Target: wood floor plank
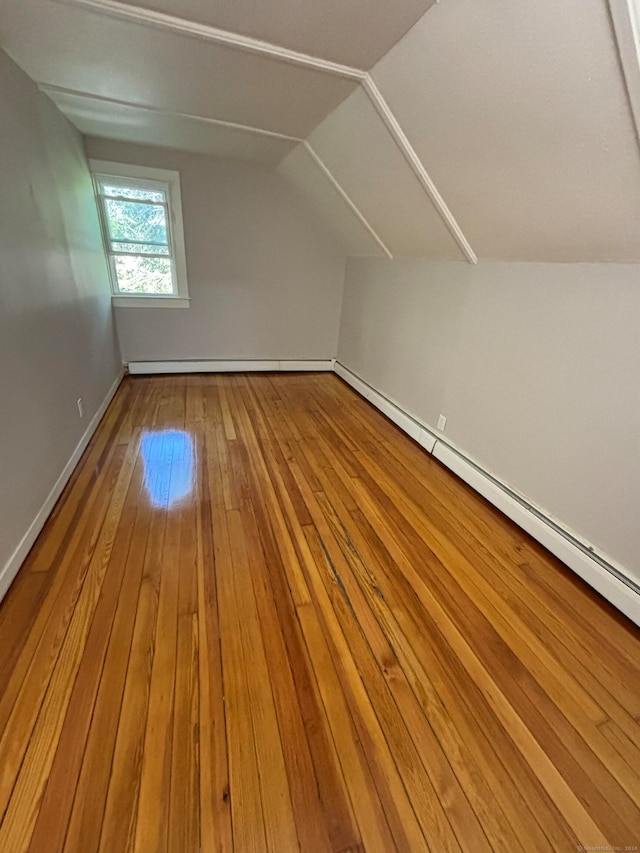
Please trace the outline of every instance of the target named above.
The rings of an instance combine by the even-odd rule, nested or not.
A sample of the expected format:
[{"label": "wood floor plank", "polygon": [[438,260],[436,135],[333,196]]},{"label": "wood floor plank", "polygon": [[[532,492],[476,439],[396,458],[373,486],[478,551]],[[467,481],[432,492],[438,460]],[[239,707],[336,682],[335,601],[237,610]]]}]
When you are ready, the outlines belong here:
[{"label": "wood floor plank", "polygon": [[[233,574],[233,566],[227,513],[221,486],[222,469],[219,465],[211,471],[216,480],[216,487],[212,494],[212,517],[216,542],[215,567],[221,638],[222,671],[224,688],[226,736],[229,773],[229,791],[234,845],[241,850],[256,851],[267,850],[254,735],[247,680],[247,672],[241,638],[241,627]],[[218,445],[224,438],[218,433]]]},{"label": "wood floor plank", "polygon": [[[169,823],[167,850],[198,850],[200,843],[199,753],[199,715],[198,604],[196,550],[196,520],[194,508],[186,507],[181,520],[179,560],[182,569],[179,576],[178,609],[173,720],[173,740],[171,754],[171,783],[167,804]],[[142,804],[139,804],[138,813],[142,812]],[[170,678],[165,678],[164,683],[170,682]]]},{"label": "wood floor plank", "polygon": [[222,374],[125,378],[8,595],[0,606],[0,849],[5,853],[246,853],[386,853],[390,851],[555,851],[635,845],[640,831],[640,631],[332,374]]},{"label": "wood floor plank", "polygon": [[[209,472],[208,445],[210,438],[206,426],[203,428],[200,454],[199,503],[196,520],[196,556],[198,608],[199,722],[200,753],[199,758],[200,780],[199,789],[201,846],[203,850],[218,850],[222,853],[230,853],[233,846],[229,800],[229,786],[224,703],[221,661],[218,604],[213,570],[215,566]],[[208,402],[204,398],[205,425],[209,414]]]}]

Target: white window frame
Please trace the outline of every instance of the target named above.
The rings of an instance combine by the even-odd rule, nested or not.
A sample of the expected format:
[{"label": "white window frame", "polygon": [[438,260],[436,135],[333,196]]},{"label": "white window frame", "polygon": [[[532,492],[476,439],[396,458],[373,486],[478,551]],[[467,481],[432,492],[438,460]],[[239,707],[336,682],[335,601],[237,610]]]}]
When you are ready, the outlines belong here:
[{"label": "white window frame", "polygon": [[[95,192],[112,292],[112,304],[117,307],[159,307],[190,308],[188,288],[179,172],[175,171],[90,159],[89,164],[93,176]],[[127,182],[131,187],[153,188],[151,181],[156,185],[161,184],[166,191],[170,255],[166,256],[172,261],[175,286],[176,290],[172,295],[140,294],[124,294],[119,291],[115,269],[114,256],[110,251],[110,241],[105,209],[102,200],[99,182],[107,178],[119,183]]]}]

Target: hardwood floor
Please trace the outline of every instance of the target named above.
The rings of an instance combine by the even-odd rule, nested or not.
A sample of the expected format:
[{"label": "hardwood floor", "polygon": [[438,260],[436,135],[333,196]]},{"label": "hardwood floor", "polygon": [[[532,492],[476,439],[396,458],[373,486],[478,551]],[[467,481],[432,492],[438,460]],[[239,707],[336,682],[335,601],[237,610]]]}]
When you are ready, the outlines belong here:
[{"label": "hardwood floor", "polygon": [[181,376],[126,379],[0,610],[0,852],[5,853],[188,853],[216,851],[503,851],[634,849],[640,844],[640,632],[549,555],[402,434],[332,374]]}]

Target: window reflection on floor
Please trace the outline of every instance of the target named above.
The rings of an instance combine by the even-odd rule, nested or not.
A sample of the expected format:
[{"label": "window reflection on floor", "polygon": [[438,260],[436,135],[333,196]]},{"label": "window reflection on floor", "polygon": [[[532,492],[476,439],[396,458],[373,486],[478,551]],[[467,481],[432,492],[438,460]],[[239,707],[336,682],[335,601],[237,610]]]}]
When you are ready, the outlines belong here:
[{"label": "window reflection on floor", "polygon": [[176,430],[162,430],[143,434],[141,442],[141,449],[144,465],[144,484],[152,505],[156,507],[170,507],[188,495],[194,487],[193,441],[187,432]]}]

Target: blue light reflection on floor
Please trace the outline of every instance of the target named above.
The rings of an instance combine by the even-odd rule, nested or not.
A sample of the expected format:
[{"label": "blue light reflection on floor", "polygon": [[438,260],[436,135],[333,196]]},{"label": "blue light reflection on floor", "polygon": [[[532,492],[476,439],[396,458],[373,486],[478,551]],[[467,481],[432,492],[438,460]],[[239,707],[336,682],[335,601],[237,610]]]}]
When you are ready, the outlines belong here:
[{"label": "blue light reflection on floor", "polygon": [[144,464],[144,484],[153,506],[169,508],[176,502],[187,496],[194,487],[193,443],[191,438],[185,431],[171,430],[144,433],[141,440],[141,451]]}]

